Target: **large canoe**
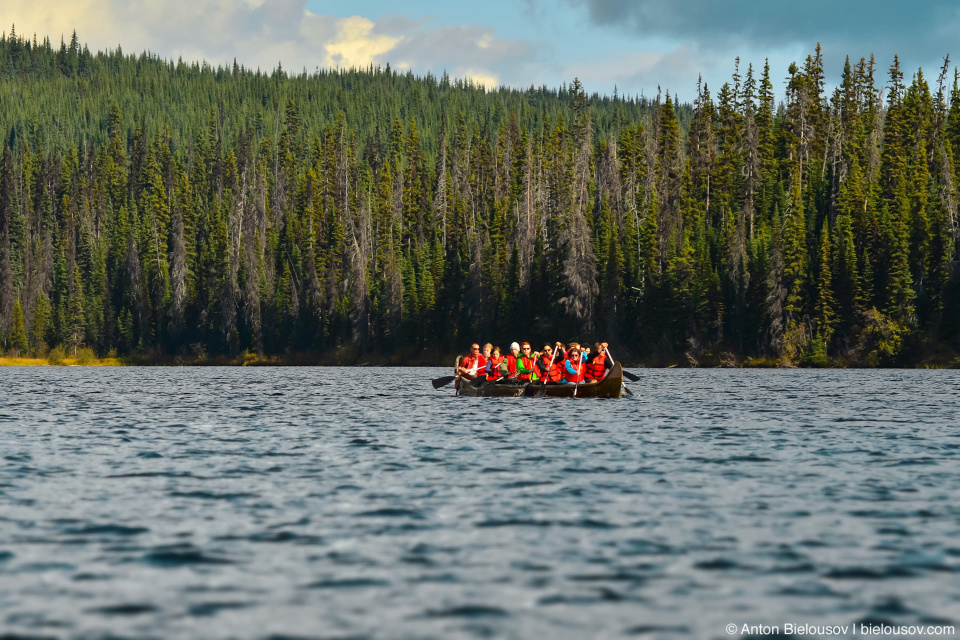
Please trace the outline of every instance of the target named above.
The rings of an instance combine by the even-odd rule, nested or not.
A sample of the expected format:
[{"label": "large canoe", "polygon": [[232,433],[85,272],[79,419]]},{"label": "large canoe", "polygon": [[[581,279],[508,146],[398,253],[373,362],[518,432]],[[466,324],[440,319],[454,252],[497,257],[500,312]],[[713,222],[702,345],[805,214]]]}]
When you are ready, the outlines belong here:
[{"label": "large canoe", "polygon": [[541,395],[552,397],[620,398],[623,391],[623,369],[618,361],[608,372],[603,380],[576,385],[542,385],[538,382],[531,382],[507,380],[494,382],[476,379],[470,381],[458,380],[456,386],[456,395],[479,397],[536,397]]}]

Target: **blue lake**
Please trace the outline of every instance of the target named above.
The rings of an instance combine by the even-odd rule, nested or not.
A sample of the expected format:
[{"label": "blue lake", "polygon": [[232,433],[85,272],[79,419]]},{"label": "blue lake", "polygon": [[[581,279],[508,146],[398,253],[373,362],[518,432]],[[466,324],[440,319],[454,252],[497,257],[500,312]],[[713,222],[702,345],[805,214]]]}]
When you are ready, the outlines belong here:
[{"label": "blue lake", "polygon": [[960,624],[960,371],[639,370],[632,397],[610,400],[460,398],[429,385],[447,369],[323,368],[36,368],[0,368],[0,637],[105,639],[110,638],[729,638],[727,624]]}]

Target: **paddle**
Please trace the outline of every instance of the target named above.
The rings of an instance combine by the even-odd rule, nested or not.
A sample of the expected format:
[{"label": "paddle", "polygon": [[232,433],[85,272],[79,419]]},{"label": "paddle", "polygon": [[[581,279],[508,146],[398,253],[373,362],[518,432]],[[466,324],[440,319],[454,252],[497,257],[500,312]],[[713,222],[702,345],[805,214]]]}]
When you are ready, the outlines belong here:
[{"label": "paddle", "polygon": [[449,384],[455,380],[457,376],[445,376],[432,380],[432,384],[435,389],[438,389]]},{"label": "paddle", "polygon": [[502,377],[495,382],[498,384],[515,380],[518,375],[519,375],[519,371],[514,371],[514,372]]},{"label": "paddle", "polygon": [[[636,382],[640,380],[639,376],[626,372],[621,366],[622,374],[630,380]],[[625,384],[621,386],[626,394],[630,396],[635,396]],[[606,350],[608,356],[613,360],[613,357],[610,351],[608,346]]]},{"label": "paddle", "polygon": [[[445,376],[432,380],[432,384],[435,389],[438,389],[449,384],[460,377],[460,372],[455,376]],[[476,358],[474,367],[471,374],[475,375],[479,368],[479,360]],[[459,369],[461,358],[458,356],[456,367]]]},{"label": "paddle", "polygon": [[580,372],[583,366],[582,356],[578,356],[579,362],[577,369],[577,375],[575,379],[575,386],[574,390],[573,397],[576,397],[578,387],[580,378]]},{"label": "paddle", "polygon": [[545,397],[546,390],[546,386],[547,378],[552,367],[558,346],[555,346],[553,351],[551,357],[550,363],[546,371],[541,385],[537,392],[537,397]]}]

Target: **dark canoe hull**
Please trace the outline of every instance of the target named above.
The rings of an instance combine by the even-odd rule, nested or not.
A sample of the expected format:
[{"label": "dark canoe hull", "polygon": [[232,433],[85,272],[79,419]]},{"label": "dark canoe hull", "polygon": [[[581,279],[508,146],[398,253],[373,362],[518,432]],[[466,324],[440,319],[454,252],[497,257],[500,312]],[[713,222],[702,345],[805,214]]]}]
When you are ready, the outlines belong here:
[{"label": "dark canoe hull", "polygon": [[471,381],[458,380],[456,395],[475,397],[537,397],[541,396],[552,397],[617,398],[621,397],[623,390],[623,371],[620,363],[616,363],[603,380],[579,385],[548,385],[542,386],[538,383],[528,383],[508,381],[498,383],[475,380]]},{"label": "dark canoe hull", "polygon": [[473,397],[521,397],[530,383],[526,382],[505,381],[499,383],[477,380],[467,381],[462,379],[457,381],[457,395]]},{"label": "dark canoe hull", "polygon": [[604,398],[621,398],[623,387],[623,371],[620,363],[615,363],[604,379],[600,381],[577,385],[547,385],[542,387],[538,384],[531,384],[525,391],[526,396],[538,396],[542,393],[545,397],[565,397]]}]

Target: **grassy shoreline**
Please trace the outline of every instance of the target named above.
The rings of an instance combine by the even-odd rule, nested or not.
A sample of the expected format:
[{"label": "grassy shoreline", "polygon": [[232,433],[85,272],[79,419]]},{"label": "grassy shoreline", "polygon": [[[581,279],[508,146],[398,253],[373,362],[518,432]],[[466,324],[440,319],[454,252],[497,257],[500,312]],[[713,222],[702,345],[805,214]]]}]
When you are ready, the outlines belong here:
[{"label": "grassy shoreline", "polygon": [[83,360],[74,356],[69,356],[58,362],[53,362],[47,358],[21,357],[0,357],[0,366],[109,366],[113,367],[118,366],[126,366],[126,363],[121,359],[116,357],[96,358],[92,360]]}]

